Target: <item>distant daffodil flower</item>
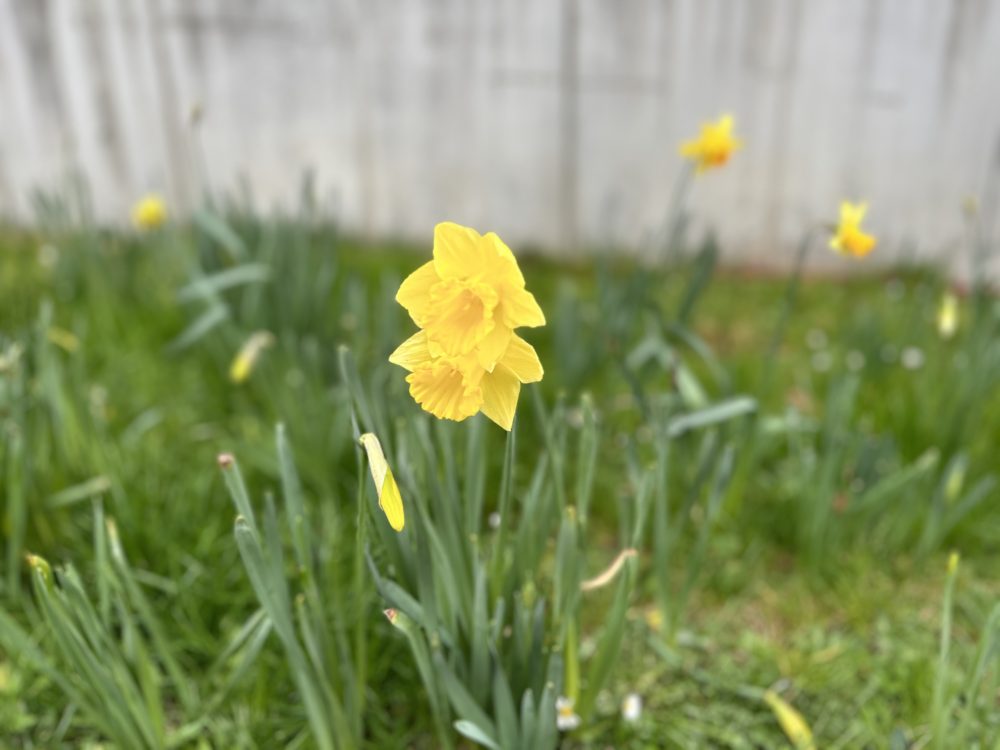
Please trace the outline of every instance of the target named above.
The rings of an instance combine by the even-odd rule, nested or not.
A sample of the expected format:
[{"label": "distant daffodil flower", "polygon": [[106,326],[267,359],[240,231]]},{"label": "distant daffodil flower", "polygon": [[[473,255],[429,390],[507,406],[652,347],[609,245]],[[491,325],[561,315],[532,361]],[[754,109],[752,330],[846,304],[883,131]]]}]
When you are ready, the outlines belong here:
[{"label": "distant daffodil flower", "polygon": [[259,331],[252,334],[241,347],[230,366],[229,376],[232,383],[241,384],[248,380],[260,357],[264,350],[274,344],[274,336],[268,331]]},{"label": "distant daffodil flower", "polygon": [[716,121],[703,124],[698,137],[684,142],[680,148],[680,155],[694,162],[698,173],[714,168],[723,166],[727,163],[734,152],[742,147],[742,141],[733,135],[734,119],[731,114],[725,114]]},{"label": "distant daffodil flower", "polygon": [[544,373],[534,348],[514,333],[515,328],[544,326],[546,319],[533,295],[525,289],[525,280],[511,251],[494,232],[482,235],[472,229],[448,222],[436,225],[434,233],[433,259],[413,272],[400,287],[396,298],[420,329],[392,353],[388,361],[407,369],[411,396],[424,409],[438,418],[461,421],[480,411],[507,431],[511,429],[521,384],[540,381]]},{"label": "distant daffodil flower", "polygon": [[875,248],[877,241],[875,237],[862,231],[861,224],[867,212],[867,203],[853,204],[845,201],[840,204],[840,219],[829,242],[831,248],[841,254],[859,258],[865,257]]},{"label": "distant daffodil flower", "polygon": [[953,337],[957,331],[959,323],[958,314],[958,298],[952,292],[948,292],[943,295],[937,313],[937,326],[939,333],[942,338],[949,339]]},{"label": "distant daffodil flower", "polygon": [[134,204],[131,213],[132,224],[139,230],[153,230],[162,226],[167,221],[167,210],[165,201],[159,194],[149,194],[144,196]]}]

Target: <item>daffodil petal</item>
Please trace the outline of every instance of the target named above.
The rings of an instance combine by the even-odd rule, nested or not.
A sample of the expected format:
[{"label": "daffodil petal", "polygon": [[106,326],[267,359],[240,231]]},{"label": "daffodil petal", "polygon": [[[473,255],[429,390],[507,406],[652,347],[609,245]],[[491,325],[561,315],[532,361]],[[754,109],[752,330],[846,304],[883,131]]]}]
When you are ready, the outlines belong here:
[{"label": "daffodil petal", "polygon": [[432,302],[425,326],[430,341],[440,346],[443,352],[451,356],[467,354],[479,345],[495,326],[495,310],[499,301],[499,291],[488,283],[480,281],[472,283],[448,280],[435,285],[431,293]]},{"label": "daffodil petal", "polygon": [[540,381],[544,373],[542,365],[534,348],[527,342],[515,334],[511,340],[500,362],[505,367],[513,373],[521,383],[528,383]]},{"label": "daffodil petal", "polygon": [[370,470],[378,495],[379,506],[385,514],[392,528],[397,532],[402,530],[404,526],[404,513],[401,495],[397,484],[385,458],[381,445],[377,437],[371,433],[365,433],[360,438],[360,442],[365,449],[368,457]]},{"label": "daffodil petal", "polygon": [[795,708],[785,701],[772,690],[767,690],[764,695],[764,700],[771,709],[785,734],[797,750],[815,750],[815,744],[811,730],[803,717]]},{"label": "daffodil petal", "polygon": [[417,269],[404,280],[399,289],[396,296],[397,302],[404,307],[418,326],[423,326],[430,307],[430,288],[440,280],[433,261],[429,261]]},{"label": "daffodil petal", "polygon": [[387,468],[381,491],[379,493],[379,506],[383,511],[391,527],[398,532],[403,530],[405,521],[403,505],[400,491],[392,473],[391,468]]},{"label": "daffodil petal", "polygon": [[544,326],[546,322],[544,314],[533,295],[524,288],[518,288],[508,287],[503,294],[501,304],[503,321],[511,328],[524,327],[535,327]]},{"label": "daffodil petal", "polygon": [[481,408],[484,415],[509,432],[512,426],[520,390],[520,382],[515,374],[502,365],[498,365],[492,372],[484,374],[481,383],[483,401]]},{"label": "daffodil petal", "polygon": [[457,421],[461,421],[478,412],[482,401],[482,394],[478,386],[466,382],[466,378],[460,370],[446,363],[439,363],[413,371],[406,379],[410,386],[410,394],[422,408],[437,417]]},{"label": "daffodil petal", "polygon": [[849,202],[843,202],[841,205],[841,221],[846,224],[852,224],[856,226],[863,220],[867,212],[868,207],[866,203],[857,204],[853,204]]},{"label": "daffodil petal", "polygon": [[491,247],[495,256],[495,265],[499,267],[499,271],[513,285],[521,288],[525,287],[525,280],[513,253],[497,234],[493,232],[489,232],[483,237],[483,241]]},{"label": "daffodil petal", "polygon": [[436,225],[434,232],[433,254],[436,271],[442,279],[467,279],[483,272],[489,265],[490,260],[479,233],[472,229],[452,222],[443,222]]},{"label": "daffodil petal", "polygon": [[410,372],[429,363],[432,358],[428,345],[425,331],[421,330],[416,333],[406,340],[389,356],[389,362],[402,367]]},{"label": "daffodil petal", "polygon": [[491,372],[508,350],[511,342],[516,337],[508,326],[498,322],[476,348],[477,362],[487,371]]}]

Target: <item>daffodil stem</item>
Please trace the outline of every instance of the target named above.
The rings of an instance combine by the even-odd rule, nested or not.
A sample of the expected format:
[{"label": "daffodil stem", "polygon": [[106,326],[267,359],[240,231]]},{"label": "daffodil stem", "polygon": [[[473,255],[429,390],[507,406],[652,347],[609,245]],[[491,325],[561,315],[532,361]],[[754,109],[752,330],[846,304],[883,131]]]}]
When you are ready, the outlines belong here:
[{"label": "daffodil stem", "polygon": [[681,218],[683,214],[683,208],[694,171],[692,163],[685,161],[673,187],[663,232],[664,240],[663,250],[659,255],[659,260],[668,259],[671,263],[677,260],[680,253],[679,243],[682,226]]},{"label": "daffodil stem", "polygon": [[492,570],[491,593],[494,598],[500,595],[502,591],[504,557],[510,512],[510,501],[514,478],[514,463],[516,444],[516,419],[506,437],[506,443],[497,510],[499,517],[499,523],[495,542],[492,553]]},{"label": "daffodil stem", "polygon": [[367,546],[367,515],[365,505],[365,469],[360,451],[357,451],[357,473],[358,478],[357,491],[357,533],[354,558],[354,600],[357,607],[355,616],[354,651],[355,666],[354,671],[354,731],[357,738],[361,738],[362,732],[367,674],[367,607],[362,604],[367,603],[365,559],[365,550]]},{"label": "daffodil stem", "polygon": [[945,727],[946,719],[945,694],[948,672],[948,663],[951,635],[954,588],[957,575],[957,557],[954,553],[949,561],[942,611],[942,624],[940,638],[938,665],[933,692],[931,718],[932,748],[945,748]]},{"label": "daffodil stem", "polygon": [[761,398],[766,399],[769,395],[775,360],[787,330],[788,323],[795,306],[805,266],[813,241],[815,230],[810,230],[802,237],[797,251],[791,276],[787,285],[778,318],[766,353],[760,387]]}]

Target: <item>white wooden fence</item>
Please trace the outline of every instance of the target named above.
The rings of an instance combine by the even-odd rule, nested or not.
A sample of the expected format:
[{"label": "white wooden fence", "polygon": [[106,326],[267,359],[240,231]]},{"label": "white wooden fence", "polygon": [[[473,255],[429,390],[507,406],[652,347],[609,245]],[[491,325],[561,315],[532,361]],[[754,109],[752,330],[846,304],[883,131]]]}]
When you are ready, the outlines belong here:
[{"label": "white wooden fence", "polygon": [[558,250],[605,243],[638,249],[660,225],[679,166],[677,144],[704,120],[728,110],[734,114],[746,145],[728,169],[697,179],[688,205],[701,222],[717,228],[728,260],[783,263],[806,226],[833,218],[842,196],[869,200],[872,228],[884,238],[884,258],[905,246],[921,257],[953,258],[962,232],[961,204],[1000,171],[1000,0],[215,0],[0,0],[0,213],[28,220],[30,189],[59,187],[72,173],[85,176],[102,219],[121,219],[139,192],[160,189],[180,213],[194,204],[203,190],[229,190],[247,184],[260,208],[295,205],[304,172],[311,171],[329,210],[355,231],[429,240],[432,224],[446,218],[497,231],[511,243]]}]

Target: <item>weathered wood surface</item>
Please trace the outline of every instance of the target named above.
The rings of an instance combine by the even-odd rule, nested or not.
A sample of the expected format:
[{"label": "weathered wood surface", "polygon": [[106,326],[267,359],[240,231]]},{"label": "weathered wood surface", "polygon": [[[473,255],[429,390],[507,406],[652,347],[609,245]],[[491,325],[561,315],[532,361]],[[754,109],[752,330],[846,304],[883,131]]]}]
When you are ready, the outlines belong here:
[{"label": "weathered wood surface", "polygon": [[679,166],[676,145],[704,120],[726,110],[735,114],[746,145],[729,169],[697,180],[689,205],[702,222],[718,229],[729,260],[787,262],[804,227],[832,218],[843,195],[870,201],[872,228],[885,238],[885,257],[902,251],[953,260],[962,232],[962,200],[982,190],[1000,167],[1000,0],[953,0],[351,0],[0,0],[0,213],[28,218],[30,189],[57,187],[73,172],[85,176],[102,219],[119,219],[142,190],[160,189],[180,211],[194,204],[203,189],[234,189],[242,179],[261,208],[295,205],[304,172],[313,171],[324,205],[357,232],[424,238],[443,217],[498,231],[511,242],[555,249],[606,243],[640,249],[661,224]]}]

